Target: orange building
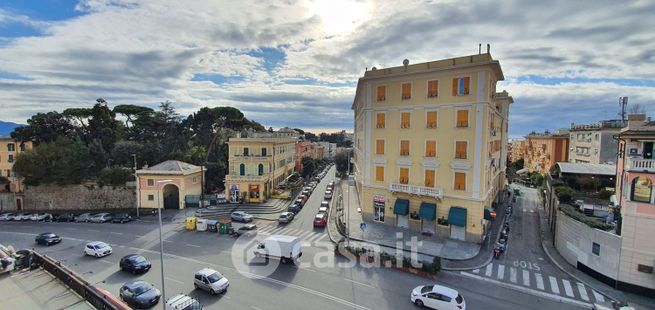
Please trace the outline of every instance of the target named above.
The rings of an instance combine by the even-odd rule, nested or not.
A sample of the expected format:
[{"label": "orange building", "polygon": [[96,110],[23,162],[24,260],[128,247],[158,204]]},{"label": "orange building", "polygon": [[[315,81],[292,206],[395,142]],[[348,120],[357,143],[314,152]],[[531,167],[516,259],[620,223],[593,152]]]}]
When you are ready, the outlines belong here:
[{"label": "orange building", "polygon": [[559,130],[553,133],[551,133],[547,130],[543,133],[537,133],[533,132],[525,136],[525,141],[524,166],[530,172],[538,172],[545,175],[555,163],[568,161],[569,149],[569,133],[565,130]]},{"label": "orange building", "polygon": [[509,161],[511,162],[515,162],[521,159],[523,159],[526,152],[526,146],[527,144],[525,140],[515,140],[509,143],[508,144],[508,151]]},{"label": "orange building", "polygon": [[295,157],[296,161],[294,170],[298,172],[301,172],[303,168],[302,161],[303,157],[312,157],[312,143],[308,141],[300,141],[302,142],[297,142],[295,145]]},{"label": "orange building", "polygon": [[[15,206],[9,206],[8,209],[22,210],[24,203],[24,190],[23,179],[15,174],[13,170],[13,166],[18,155],[33,148],[32,142],[30,141],[23,142],[15,140],[7,136],[0,136],[0,176],[4,177],[0,179],[0,192],[7,192],[15,196],[10,199],[12,205],[15,200]],[[7,208],[6,204],[4,207]]]}]

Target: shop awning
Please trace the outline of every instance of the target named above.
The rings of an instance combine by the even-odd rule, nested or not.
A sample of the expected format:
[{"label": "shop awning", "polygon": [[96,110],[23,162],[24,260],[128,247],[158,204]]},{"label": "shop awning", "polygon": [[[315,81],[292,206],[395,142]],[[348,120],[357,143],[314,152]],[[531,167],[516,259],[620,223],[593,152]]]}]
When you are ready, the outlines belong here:
[{"label": "shop awning", "polygon": [[405,216],[408,215],[409,211],[409,200],[405,199],[396,199],[394,206],[394,214],[399,215]]},{"label": "shop awning", "polygon": [[462,227],[466,227],[467,211],[467,209],[459,207],[451,207],[449,212],[448,221],[450,225],[453,225]]},{"label": "shop awning", "polygon": [[422,220],[433,221],[435,220],[436,216],[436,204],[430,203],[422,202],[420,206],[419,212],[419,216]]}]

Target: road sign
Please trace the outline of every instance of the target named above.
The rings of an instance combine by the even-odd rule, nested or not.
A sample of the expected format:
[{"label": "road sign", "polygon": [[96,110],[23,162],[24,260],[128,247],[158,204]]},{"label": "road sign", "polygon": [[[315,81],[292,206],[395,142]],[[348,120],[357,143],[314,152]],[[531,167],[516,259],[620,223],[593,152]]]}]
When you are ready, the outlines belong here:
[{"label": "road sign", "polygon": [[361,223],[360,224],[360,228],[362,231],[366,231],[365,230],[367,226],[367,224],[363,222]]}]

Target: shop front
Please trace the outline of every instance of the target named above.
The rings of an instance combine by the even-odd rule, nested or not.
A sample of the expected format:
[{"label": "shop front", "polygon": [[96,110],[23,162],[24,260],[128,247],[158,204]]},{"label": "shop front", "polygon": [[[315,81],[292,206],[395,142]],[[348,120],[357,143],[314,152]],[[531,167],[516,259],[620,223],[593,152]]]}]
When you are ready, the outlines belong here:
[{"label": "shop front", "polygon": [[381,222],[384,223],[385,219],[385,196],[375,195],[373,198],[373,210],[374,215],[373,220],[377,222]]},{"label": "shop front", "polygon": [[422,202],[419,209],[419,217],[421,220],[421,232],[426,232],[432,234],[436,233],[435,232],[436,204],[432,203]]},{"label": "shop front", "polygon": [[260,185],[258,184],[249,184],[248,189],[248,201],[252,203],[257,203],[261,202],[260,191]]},{"label": "shop front", "polygon": [[452,206],[449,211],[448,222],[450,225],[450,237],[457,240],[461,240],[465,241],[466,239],[467,212],[467,209],[459,207]]},{"label": "shop front", "polygon": [[408,216],[409,212],[409,200],[397,198],[394,205],[393,211],[396,217],[396,227],[409,228]]}]

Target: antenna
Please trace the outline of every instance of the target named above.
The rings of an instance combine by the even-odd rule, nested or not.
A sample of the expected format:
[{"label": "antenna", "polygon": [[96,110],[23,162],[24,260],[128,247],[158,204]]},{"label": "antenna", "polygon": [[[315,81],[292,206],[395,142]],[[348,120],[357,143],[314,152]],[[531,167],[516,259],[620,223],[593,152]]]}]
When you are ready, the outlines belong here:
[{"label": "antenna", "polygon": [[481,43],[479,43],[479,54],[481,54]]}]

